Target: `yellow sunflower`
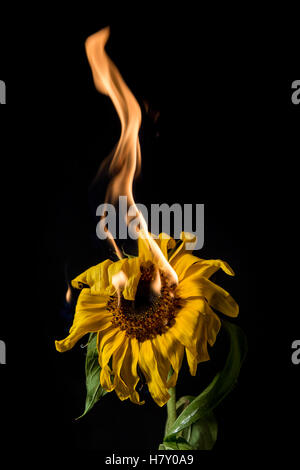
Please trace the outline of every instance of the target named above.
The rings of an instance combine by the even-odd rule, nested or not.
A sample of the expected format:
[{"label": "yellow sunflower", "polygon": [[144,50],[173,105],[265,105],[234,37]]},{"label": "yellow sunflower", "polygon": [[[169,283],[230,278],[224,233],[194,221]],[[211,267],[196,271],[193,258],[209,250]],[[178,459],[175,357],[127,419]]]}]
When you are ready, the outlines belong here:
[{"label": "yellow sunflower", "polygon": [[[227,263],[220,260],[207,260],[196,257],[187,250],[188,234],[182,233],[179,247],[172,237],[162,234],[155,240],[164,256],[178,276],[178,284],[170,284],[164,271],[157,265],[147,239],[139,238],[138,257],[127,258],[114,262],[107,260],[90,268],[72,281],[72,286],[81,290],[77,303],[73,324],[66,339],[55,342],[57,351],[63,352],[70,349],[85,335],[92,332],[97,332],[97,346],[101,370],[100,377],[100,385],[107,391],[115,390],[121,400],[130,399],[133,403],[142,404],[136,388],[142,371],[152,397],[159,406],[163,406],[170,398],[168,388],[175,387],[185,351],[191,375],[195,376],[198,363],[209,360],[207,345],[213,346],[220,327],[220,320],[213,309],[235,318],[239,311],[238,305],[226,291],[208,279],[220,268],[229,275],[235,274]],[[159,293],[153,288],[157,275],[159,271],[160,285]],[[116,285],[116,279],[122,280],[122,284]],[[170,378],[169,370],[174,370]]]}]

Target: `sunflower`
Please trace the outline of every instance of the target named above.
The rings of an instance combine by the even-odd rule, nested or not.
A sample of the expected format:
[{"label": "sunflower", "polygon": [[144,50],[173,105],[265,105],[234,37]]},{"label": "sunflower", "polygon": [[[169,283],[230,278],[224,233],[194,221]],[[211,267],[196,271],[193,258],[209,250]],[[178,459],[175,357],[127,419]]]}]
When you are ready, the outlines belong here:
[{"label": "sunflower", "polygon": [[[225,261],[200,259],[186,249],[190,240],[188,234],[182,233],[179,246],[172,237],[161,233],[155,240],[164,256],[178,277],[178,284],[170,283],[165,271],[157,264],[147,239],[139,238],[138,245],[138,256],[125,258],[115,262],[108,260],[90,268],[72,281],[72,286],[81,290],[77,303],[73,324],[66,339],[55,342],[57,351],[62,352],[69,350],[87,333],[97,333],[97,346],[100,368],[100,384],[107,391],[115,391],[121,400],[130,399],[133,403],[142,404],[136,388],[141,376],[145,379],[152,397],[159,406],[164,406],[170,397],[168,389],[175,386],[185,353],[191,375],[195,376],[198,363],[209,360],[207,345],[213,346],[222,323],[214,310],[235,318],[239,311],[238,305],[226,291],[208,279],[220,268],[229,275],[234,275],[233,271]],[[159,272],[159,292],[153,289]],[[116,279],[123,281],[117,285]]]}]

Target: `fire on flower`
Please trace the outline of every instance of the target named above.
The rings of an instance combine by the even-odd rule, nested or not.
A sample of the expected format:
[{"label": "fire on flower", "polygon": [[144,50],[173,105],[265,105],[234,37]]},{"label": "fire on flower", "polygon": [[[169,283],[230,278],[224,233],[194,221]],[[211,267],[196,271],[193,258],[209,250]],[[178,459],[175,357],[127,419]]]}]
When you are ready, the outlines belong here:
[{"label": "fire on flower", "polygon": [[[120,259],[116,262],[108,260],[90,268],[72,280],[72,286],[81,290],[77,303],[73,324],[67,337],[55,343],[57,350],[63,352],[70,349],[87,333],[97,333],[97,349],[101,371],[99,379],[102,387],[108,391],[115,391],[121,400],[130,399],[133,403],[142,404],[136,388],[142,372],[152,397],[159,406],[163,406],[170,398],[168,389],[176,385],[181,365],[185,355],[192,375],[196,374],[198,363],[209,360],[207,345],[213,346],[220,327],[220,320],[214,310],[232,317],[238,316],[238,305],[226,291],[208,279],[220,268],[229,275],[235,275],[228,264],[220,260],[205,260],[192,255],[187,247],[191,241],[190,234],[182,233],[179,244],[167,234],[162,233],[156,240],[149,233],[141,213],[136,208],[136,214],[139,218],[138,230],[138,257],[123,257],[113,239],[114,246]],[[109,29],[107,28],[86,39],[86,49],[96,88],[110,97],[118,113],[121,123],[121,133],[119,141],[106,163],[111,177],[106,194],[106,202],[114,203],[119,196],[127,196],[130,206],[134,205],[132,190],[133,179],[140,167],[141,158],[138,134],[141,121],[141,112],[138,104],[116,67],[107,55],[104,48],[109,36]]]},{"label": "fire on flower", "polygon": [[[220,327],[220,321],[213,309],[233,317],[238,315],[238,306],[227,292],[209,280],[210,276],[221,267],[229,275],[235,274],[227,264],[219,260],[202,260],[185,251],[185,234],[178,249],[169,258],[168,253],[175,245],[174,239],[160,237],[157,242],[165,257],[178,275],[178,285],[169,286],[162,275],[162,286],[159,294],[154,294],[150,284],[155,281],[155,260],[144,239],[139,238],[139,256],[114,262],[107,260],[89,269],[71,282],[73,286],[82,289],[78,301],[74,321],[67,338],[56,342],[57,351],[63,352],[73,347],[78,340],[88,333],[97,331],[97,345],[101,369],[100,382],[103,388],[109,391],[115,390],[121,400],[129,398],[136,403],[141,403],[136,389],[139,379],[137,365],[146,379],[150,393],[158,405],[163,406],[169,399],[168,388],[175,386],[185,351],[191,374],[195,376],[198,363],[209,360],[207,344],[213,345]],[[126,280],[119,291],[113,284],[113,278],[120,272],[125,272]],[[168,375],[171,365],[174,371],[173,375],[168,379]]]}]

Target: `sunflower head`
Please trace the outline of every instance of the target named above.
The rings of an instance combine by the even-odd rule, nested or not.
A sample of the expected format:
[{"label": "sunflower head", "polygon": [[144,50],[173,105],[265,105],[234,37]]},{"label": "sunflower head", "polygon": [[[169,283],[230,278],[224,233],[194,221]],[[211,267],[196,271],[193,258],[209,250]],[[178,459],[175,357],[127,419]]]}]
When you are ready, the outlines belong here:
[{"label": "sunflower head", "polygon": [[[191,374],[195,376],[198,363],[209,360],[207,345],[213,346],[220,327],[220,320],[215,311],[219,311],[233,317],[238,315],[238,306],[234,300],[226,291],[210,281],[209,277],[220,268],[229,275],[234,275],[233,270],[222,260],[205,260],[192,255],[187,247],[191,240],[188,234],[182,233],[180,242],[176,244],[174,239],[165,234],[160,234],[155,243],[163,257],[163,263],[158,258],[147,238],[140,238],[138,256],[113,262],[108,260],[90,268],[72,281],[73,287],[81,289],[76,308],[73,324],[67,338],[56,342],[56,349],[61,352],[71,349],[77,341],[88,333],[97,332],[97,349],[101,371],[99,379],[102,387],[108,391],[115,390],[121,401],[128,398],[135,403],[141,403],[137,389],[141,373],[147,383],[150,393],[158,405],[163,406],[169,399],[168,388],[175,386],[185,352]],[[173,275],[169,276],[168,265]],[[170,378],[169,370],[174,370]]]}]

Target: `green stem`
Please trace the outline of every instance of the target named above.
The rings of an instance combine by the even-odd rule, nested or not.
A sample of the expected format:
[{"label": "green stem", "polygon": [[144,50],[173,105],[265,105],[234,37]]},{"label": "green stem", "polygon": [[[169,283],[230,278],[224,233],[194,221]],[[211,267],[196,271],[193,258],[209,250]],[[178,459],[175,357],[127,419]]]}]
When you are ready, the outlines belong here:
[{"label": "green stem", "polygon": [[167,432],[168,434],[169,430],[176,420],[177,419],[176,406],[176,388],[174,387],[169,389],[170,398],[167,403],[168,420],[167,421]]},{"label": "green stem", "polygon": [[[169,432],[169,430],[176,420],[177,419],[176,404],[176,389],[177,388],[173,387],[168,390],[170,395],[170,397],[167,403],[167,411],[168,415],[166,427],[166,436]],[[171,365],[168,376],[168,381],[170,378],[174,372],[174,371]]]}]

